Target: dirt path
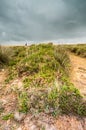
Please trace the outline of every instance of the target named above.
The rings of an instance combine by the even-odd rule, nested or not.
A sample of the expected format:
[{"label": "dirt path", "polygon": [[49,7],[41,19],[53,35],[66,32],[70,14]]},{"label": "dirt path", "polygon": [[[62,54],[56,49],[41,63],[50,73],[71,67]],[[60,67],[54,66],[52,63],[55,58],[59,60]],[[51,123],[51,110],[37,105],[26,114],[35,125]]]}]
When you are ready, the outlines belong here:
[{"label": "dirt path", "polygon": [[6,69],[2,69],[1,71],[0,69],[0,89],[3,87],[5,79],[6,79],[7,75],[7,70]]},{"label": "dirt path", "polygon": [[6,71],[4,69],[0,71],[0,83],[1,85],[4,81],[6,77]]},{"label": "dirt path", "polygon": [[74,84],[80,91],[85,97],[86,95],[86,59],[84,58],[82,58],[78,56],[76,56],[72,54],[70,54],[71,66],[72,64],[71,77],[70,75],[71,80]]}]

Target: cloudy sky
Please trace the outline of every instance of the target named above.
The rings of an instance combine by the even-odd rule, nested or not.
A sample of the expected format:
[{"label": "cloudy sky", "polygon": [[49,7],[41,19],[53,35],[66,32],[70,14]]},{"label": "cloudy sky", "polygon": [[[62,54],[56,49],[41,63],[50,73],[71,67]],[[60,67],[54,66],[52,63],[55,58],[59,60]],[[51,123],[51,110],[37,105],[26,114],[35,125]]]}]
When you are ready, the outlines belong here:
[{"label": "cloudy sky", "polygon": [[54,41],[61,42],[61,41],[65,42],[69,40],[70,41],[77,41],[81,40],[82,41],[86,41],[86,0],[0,0],[0,43],[10,42],[11,41],[15,42],[28,41],[35,41],[33,42],[40,41]]}]

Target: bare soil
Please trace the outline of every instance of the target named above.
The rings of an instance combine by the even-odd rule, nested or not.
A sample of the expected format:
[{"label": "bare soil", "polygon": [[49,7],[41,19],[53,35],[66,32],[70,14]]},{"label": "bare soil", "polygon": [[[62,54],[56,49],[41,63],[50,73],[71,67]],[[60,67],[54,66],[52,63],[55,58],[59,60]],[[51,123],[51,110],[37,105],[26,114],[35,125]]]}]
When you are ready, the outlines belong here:
[{"label": "bare soil", "polygon": [[86,95],[86,58],[82,58],[78,56],[76,56],[72,54],[70,54],[71,65],[71,69],[70,78],[72,82],[75,86],[75,87],[79,89],[82,95],[83,94],[85,97]]}]

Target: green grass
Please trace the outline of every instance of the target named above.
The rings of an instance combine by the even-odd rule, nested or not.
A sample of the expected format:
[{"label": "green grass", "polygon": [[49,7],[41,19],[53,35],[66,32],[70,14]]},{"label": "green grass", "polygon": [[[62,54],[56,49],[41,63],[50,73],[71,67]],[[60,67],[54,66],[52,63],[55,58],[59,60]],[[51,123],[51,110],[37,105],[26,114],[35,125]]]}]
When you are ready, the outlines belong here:
[{"label": "green grass", "polygon": [[3,116],[2,119],[3,120],[7,120],[15,118],[14,117],[13,113],[9,113],[9,114]]},{"label": "green grass", "polygon": [[19,112],[27,113],[28,111],[28,102],[29,100],[26,92],[25,91],[18,94],[18,106]]},{"label": "green grass", "polygon": [[[43,86],[43,84],[50,85],[52,84],[57,76],[57,72],[59,71],[63,76],[64,74],[67,75],[69,70],[69,66],[70,62],[68,56],[65,49],[59,46],[55,46],[52,44],[40,44],[38,45],[33,45],[25,47],[13,47],[14,55],[12,56],[12,60],[10,60],[9,65],[9,74],[8,81],[16,76],[17,77],[23,77],[25,75],[28,79],[27,83],[29,81],[28,85],[24,85],[27,87],[34,86],[35,83],[36,85],[37,86]],[[26,82],[25,80],[25,84],[27,84]]]},{"label": "green grass", "polygon": [[48,88],[49,87],[45,88],[39,88],[29,89],[27,93],[27,90],[25,90],[18,95],[18,108],[20,112],[24,112],[25,113],[29,112],[33,114],[33,113],[38,112],[38,113],[43,112],[54,116],[58,116],[57,115],[62,113],[63,114],[70,114],[82,116],[86,116],[86,101],[83,100],[83,95],[82,97],[78,89],[76,89],[73,85],[69,86],[65,85],[59,87],[58,85],[53,84],[53,86]]}]

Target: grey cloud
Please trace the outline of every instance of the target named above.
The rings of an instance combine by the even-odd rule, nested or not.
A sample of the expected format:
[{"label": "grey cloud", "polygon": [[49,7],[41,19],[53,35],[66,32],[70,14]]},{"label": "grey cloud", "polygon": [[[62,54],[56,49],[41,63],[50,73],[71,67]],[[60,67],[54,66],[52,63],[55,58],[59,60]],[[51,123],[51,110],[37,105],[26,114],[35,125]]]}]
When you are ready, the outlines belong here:
[{"label": "grey cloud", "polygon": [[40,40],[38,41],[49,40],[68,39],[74,39],[79,37],[83,38],[86,34],[86,18],[85,14],[86,10],[86,0],[8,0],[10,1],[4,0],[0,0],[0,41],[11,41],[9,40],[18,41],[31,40],[35,41]]}]

